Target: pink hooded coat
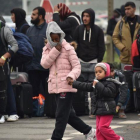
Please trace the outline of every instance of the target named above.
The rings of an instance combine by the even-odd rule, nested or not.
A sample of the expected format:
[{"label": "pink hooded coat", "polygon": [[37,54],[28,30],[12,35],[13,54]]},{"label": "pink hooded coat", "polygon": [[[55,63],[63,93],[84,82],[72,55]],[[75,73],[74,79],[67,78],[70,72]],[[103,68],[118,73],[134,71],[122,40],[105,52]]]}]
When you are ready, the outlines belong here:
[{"label": "pink hooded coat", "polygon": [[50,72],[48,82],[48,90],[51,95],[51,93],[55,93],[57,94],[63,92],[77,92],[77,90],[73,88],[71,87],[73,86],[68,85],[66,78],[69,77],[70,77],[74,80],[76,80],[79,76],[81,72],[81,66],[75,51],[73,46],[71,46],[64,38],[62,42],[62,48],[60,53],[54,46],[52,49],[48,42],[47,45],[43,48],[43,52],[41,62],[42,67],[46,69],[50,68]]}]

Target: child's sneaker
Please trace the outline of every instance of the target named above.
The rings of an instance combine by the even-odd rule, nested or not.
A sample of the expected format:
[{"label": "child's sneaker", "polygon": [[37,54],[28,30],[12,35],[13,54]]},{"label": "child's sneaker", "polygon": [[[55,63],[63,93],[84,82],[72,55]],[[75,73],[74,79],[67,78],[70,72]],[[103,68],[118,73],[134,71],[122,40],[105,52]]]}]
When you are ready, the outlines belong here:
[{"label": "child's sneaker", "polygon": [[0,124],[4,123],[5,122],[5,118],[6,117],[2,116],[0,118]]},{"label": "child's sneaker", "polygon": [[124,140],[124,138],[122,137],[120,137],[120,140]]},{"label": "child's sneaker", "polygon": [[7,120],[7,121],[12,122],[16,121],[20,118],[19,117],[18,115],[10,115]]},{"label": "child's sneaker", "polygon": [[87,135],[85,135],[86,140],[94,140],[94,139],[96,136],[96,129],[93,129],[93,127]]},{"label": "child's sneaker", "polygon": [[95,119],[97,117],[94,115],[90,115],[89,118],[91,119]]}]

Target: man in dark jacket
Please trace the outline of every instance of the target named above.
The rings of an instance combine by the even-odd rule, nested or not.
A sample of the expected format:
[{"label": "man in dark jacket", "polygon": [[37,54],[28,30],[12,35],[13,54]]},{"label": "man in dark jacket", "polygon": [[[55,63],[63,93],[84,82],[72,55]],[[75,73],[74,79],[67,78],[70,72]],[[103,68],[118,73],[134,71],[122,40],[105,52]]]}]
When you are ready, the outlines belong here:
[{"label": "man in dark jacket", "polygon": [[31,23],[35,25],[31,27],[27,30],[27,34],[26,34],[29,38],[34,49],[34,55],[32,61],[27,67],[29,76],[29,80],[31,84],[33,87],[33,96],[38,96],[40,92],[40,85],[42,82],[42,85],[45,91],[45,86],[46,78],[47,78],[49,74],[49,70],[45,70],[40,64],[40,61],[42,56],[42,52],[44,45],[44,39],[46,38],[46,34],[47,24],[45,20],[45,13],[46,13],[44,8],[40,7],[36,7],[35,9],[34,7],[31,17]]},{"label": "man in dark jacket", "polygon": [[113,17],[111,19],[110,18],[108,22],[107,33],[108,35],[112,36],[116,25],[118,21],[120,21],[122,17],[121,14],[121,10],[119,9],[115,9],[113,13]]},{"label": "man in dark jacket", "polygon": [[[77,27],[74,34],[74,39],[78,44],[77,51],[76,51],[80,61],[82,69],[81,70],[82,72],[78,80],[82,82],[92,82],[92,81],[94,78],[94,67],[97,62],[101,62],[103,59],[103,58],[105,51],[104,35],[102,29],[101,29],[96,25],[94,24],[95,18],[95,12],[91,9],[86,9],[86,10],[82,12],[82,17],[83,24]],[[86,92],[86,105],[88,109],[88,97]],[[91,98],[92,98],[93,97],[93,93],[91,91]],[[91,104],[93,103],[91,99],[91,103]]]},{"label": "man in dark jacket", "polygon": [[74,32],[77,26],[80,25],[80,18],[76,13],[71,11],[65,4],[61,3],[58,4],[58,5],[54,7],[53,21],[55,21],[65,33],[66,34],[65,39],[69,42],[73,41],[73,38]]},{"label": "man in dark jacket", "polygon": [[[119,9],[115,9],[113,13],[113,17],[108,21],[107,34],[111,36],[112,36],[116,25],[118,21],[120,21],[122,17],[121,14],[121,10]],[[120,56],[120,52],[118,48],[116,48],[116,47],[113,43],[113,46],[115,50],[118,55],[119,56]]]}]

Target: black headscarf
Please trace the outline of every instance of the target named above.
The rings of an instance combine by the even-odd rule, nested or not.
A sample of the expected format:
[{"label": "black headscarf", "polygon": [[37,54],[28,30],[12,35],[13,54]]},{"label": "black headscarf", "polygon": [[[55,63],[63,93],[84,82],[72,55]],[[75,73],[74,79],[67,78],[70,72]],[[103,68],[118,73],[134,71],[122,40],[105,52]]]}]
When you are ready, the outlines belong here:
[{"label": "black headscarf", "polygon": [[26,19],[26,13],[23,9],[19,8],[15,8],[11,10],[12,11],[10,12],[15,14],[15,22],[17,29],[20,25],[21,27],[21,24],[26,22],[25,17]]}]

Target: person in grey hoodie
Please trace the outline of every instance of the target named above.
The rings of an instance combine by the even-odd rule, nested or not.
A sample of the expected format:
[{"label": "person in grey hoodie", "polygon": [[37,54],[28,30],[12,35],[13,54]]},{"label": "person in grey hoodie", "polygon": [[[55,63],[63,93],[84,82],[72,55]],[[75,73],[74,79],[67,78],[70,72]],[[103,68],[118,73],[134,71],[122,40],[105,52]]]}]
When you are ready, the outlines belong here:
[{"label": "person in grey hoodie", "polygon": [[[5,118],[4,116],[6,113],[7,96],[7,81],[9,77],[8,60],[8,58],[12,57],[17,51],[18,49],[18,45],[14,37],[13,36],[11,29],[9,27],[5,26],[5,23],[1,21],[0,22],[1,26],[0,35],[0,45],[1,43],[0,48],[0,123],[4,123],[5,122]],[[11,47],[10,51],[9,49],[8,51],[8,45],[12,46]]]}]

